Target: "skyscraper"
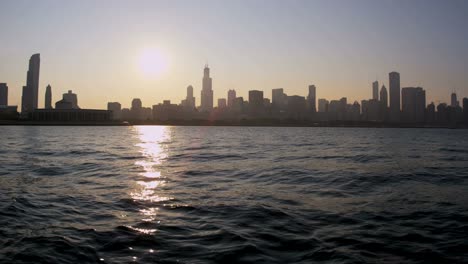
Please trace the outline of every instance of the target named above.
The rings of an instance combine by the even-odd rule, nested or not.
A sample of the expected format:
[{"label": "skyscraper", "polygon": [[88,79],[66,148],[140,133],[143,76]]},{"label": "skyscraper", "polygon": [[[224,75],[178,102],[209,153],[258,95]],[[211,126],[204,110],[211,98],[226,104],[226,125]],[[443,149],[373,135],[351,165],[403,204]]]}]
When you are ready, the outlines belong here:
[{"label": "skyscraper", "polygon": [[309,85],[309,95],[308,93],[307,99],[308,109],[313,112],[316,112],[316,89],[315,85]]},{"label": "skyscraper", "polygon": [[213,108],[213,96],[212,83],[212,79],[210,76],[210,70],[208,66],[209,65],[205,65],[204,72],[203,81],[202,79],[203,86],[202,84],[201,99],[201,111],[211,111]]},{"label": "skyscraper", "polygon": [[454,91],[451,95],[451,107],[455,107],[459,106],[459,102],[458,102],[456,93]]},{"label": "skyscraper", "polygon": [[187,107],[192,109],[195,108],[195,97],[193,95],[193,86],[191,85],[190,84],[187,88],[187,93],[185,102],[186,106]]},{"label": "skyscraper", "polygon": [[234,90],[229,90],[228,93],[228,98],[227,105],[228,107],[232,107],[234,103],[236,96],[236,91]]},{"label": "skyscraper", "polygon": [[283,88],[275,88],[277,89],[272,89],[272,108],[277,111],[282,110],[284,109],[286,104],[287,104],[287,97],[284,93]]},{"label": "skyscraper", "polygon": [[250,114],[255,116],[261,113],[264,107],[263,92],[264,91],[254,90],[250,90],[249,93],[249,106]]},{"label": "skyscraper", "polygon": [[45,98],[45,103],[44,108],[47,109],[52,109],[52,93],[50,84],[46,87]]},{"label": "skyscraper", "polygon": [[372,99],[378,100],[379,98],[379,85],[378,81],[374,81],[376,82],[373,82],[372,86],[373,88],[372,92],[373,91],[372,95],[373,93]]},{"label": "skyscraper", "polygon": [[22,102],[22,112],[28,112],[38,108],[38,91],[39,83],[40,61],[40,54],[35,54],[31,56],[29,62],[29,66],[27,74],[27,84],[23,87]]},{"label": "skyscraper", "polygon": [[406,87],[401,90],[402,96],[402,121],[408,122],[419,123],[424,122],[425,118],[426,96],[425,91],[420,87],[415,88],[413,87]]},{"label": "skyscraper", "polygon": [[399,122],[400,120],[400,74],[397,72],[392,72],[390,73],[389,73],[390,105],[390,121],[395,122]]},{"label": "skyscraper", "polygon": [[6,83],[0,83],[0,106],[7,106],[8,104],[8,87]]},{"label": "skyscraper", "polygon": [[380,107],[381,107],[380,111],[380,115],[381,115],[380,119],[385,121],[387,119],[388,105],[388,93],[386,88],[384,84],[381,88],[380,93]]}]

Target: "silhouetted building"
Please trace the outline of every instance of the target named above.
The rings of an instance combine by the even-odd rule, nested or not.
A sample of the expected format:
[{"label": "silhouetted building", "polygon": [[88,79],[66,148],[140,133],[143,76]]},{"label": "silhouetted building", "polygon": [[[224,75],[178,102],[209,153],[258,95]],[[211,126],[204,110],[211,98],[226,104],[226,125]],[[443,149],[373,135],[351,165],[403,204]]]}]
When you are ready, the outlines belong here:
[{"label": "silhouetted building", "polygon": [[219,98],[218,101],[218,108],[225,108],[227,107],[227,103],[225,98]]},{"label": "silhouetted building", "polygon": [[211,111],[213,108],[213,96],[212,83],[212,79],[210,76],[210,70],[208,66],[209,65],[205,65],[204,72],[203,81],[202,79],[203,84],[201,94],[201,111]]},{"label": "silhouetted building", "polygon": [[287,99],[288,99],[287,106],[288,106],[287,110],[288,116],[289,118],[298,119],[304,119],[306,115],[306,111],[307,107],[306,98],[302,96],[292,95],[294,96],[288,96]]},{"label": "silhouetted building", "polygon": [[457,100],[457,96],[455,92],[454,91],[451,95],[451,102],[450,106],[452,107],[456,107],[459,106],[459,101]]},{"label": "silhouetted building", "polygon": [[360,119],[361,111],[360,113],[361,108],[360,104],[356,101],[351,105],[348,104],[347,114],[348,114],[347,120],[355,121],[359,121]]},{"label": "silhouetted building", "polygon": [[307,108],[312,112],[316,112],[316,89],[315,85],[309,85],[309,93],[307,97]]},{"label": "silhouetted building", "polygon": [[234,101],[236,97],[236,91],[234,90],[229,90],[228,93],[228,98],[227,105],[230,109],[233,105]]},{"label": "silhouetted building", "polygon": [[374,99],[370,99],[368,100],[362,100],[361,103],[361,118],[359,118],[363,121],[373,121],[373,122],[381,120],[381,116],[380,112],[381,108],[381,104],[378,100]]},{"label": "silhouetted building", "polygon": [[287,103],[287,95],[284,93],[283,88],[275,88],[277,89],[272,89],[272,99],[271,103],[272,105],[273,111],[277,112],[283,110],[285,110]]},{"label": "silhouetted building", "polygon": [[432,102],[428,105],[427,106],[425,116],[425,122],[431,124],[429,123],[434,123],[436,120],[435,106],[433,102]]},{"label": "silhouetted building", "polygon": [[60,101],[61,103],[71,105],[71,103],[62,99],[58,102],[56,104],[56,109],[37,109],[31,112],[31,118],[33,121],[50,122],[67,122],[65,123],[74,122],[78,123],[101,122],[106,122],[111,120],[111,115],[110,111],[105,110],[83,109],[69,109],[71,108],[64,109],[57,107]]},{"label": "silhouetted building", "polygon": [[379,85],[378,81],[374,81],[376,82],[373,82],[372,87],[372,99],[379,100]]},{"label": "silhouetted building", "polygon": [[423,123],[425,120],[425,116],[424,118],[426,103],[426,98],[425,91],[420,87],[415,88],[413,87],[407,87],[402,89],[401,94],[402,92],[402,121],[406,122],[417,123]]},{"label": "silhouetted building", "polygon": [[162,104],[154,105],[153,106],[153,119],[156,120],[163,121],[188,119],[184,116],[184,112],[182,108],[175,104],[171,104],[171,100],[164,100]]},{"label": "silhouetted building", "polygon": [[27,74],[27,82],[26,86],[23,86],[22,97],[22,112],[29,112],[38,108],[38,91],[39,85],[40,63],[40,54],[35,54],[31,56],[29,62],[29,66]]},{"label": "silhouetted building", "polygon": [[380,106],[381,104],[380,111],[380,119],[384,121],[387,120],[388,106],[388,93],[386,88],[384,85],[381,87],[380,94]]},{"label": "silhouetted building", "polygon": [[195,97],[193,95],[193,88],[190,84],[187,88],[187,92],[186,99],[184,100],[182,105],[190,109],[194,109],[196,106]]},{"label": "silhouetted building", "polygon": [[107,110],[111,112],[111,119],[114,120],[120,120],[122,119],[122,115],[121,104],[117,102],[108,102],[107,106]]},{"label": "silhouetted building", "polygon": [[64,93],[63,96],[63,100],[70,102],[72,105],[72,109],[79,109],[79,107],[77,101],[77,95],[72,92],[72,90],[68,90],[68,93]]},{"label": "silhouetted building", "polygon": [[436,120],[437,123],[443,124],[448,123],[449,119],[449,114],[448,107],[446,103],[441,103],[437,105]]},{"label": "silhouetted building", "polygon": [[319,99],[318,102],[318,112],[324,112],[322,113],[328,112],[328,107],[329,103],[328,100],[324,99]]},{"label": "silhouetted building", "polygon": [[242,114],[245,110],[243,109],[245,108],[244,103],[243,97],[236,97],[234,100],[232,107],[232,110],[234,114],[238,115]]},{"label": "silhouetted building", "polygon": [[8,87],[6,83],[0,83],[0,106],[8,106]]},{"label": "silhouetted building", "polygon": [[395,122],[399,122],[400,120],[400,74],[396,72],[391,72],[390,74],[389,72],[390,96],[390,108],[389,115],[390,121]]},{"label": "silhouetted building", "polygon": [[68,110],[73,109],[73,103],[67,100],[63,99],[61,100],[56,102],[55,105],[55,109],[60,110]]},{"label": "silhouetted building", "polygon": [[19,107],[15,106],[0,105],[0,120],[17,120],[19,116],[17,109]]},{"label": "silhouetted building", "polygon": [[253,90],[249,91],[249,113],[253,116],[257,116],[261,114],[263,114],[263,108],[264,110],[263,104],[264,106],[263,97],[263,91],[256,90]]},{"label": "silhouetted building", "polygon": [[47,109],[52,109],[52,93],[50,83],[46,88],[45,97],[45,101],[44,108]]},{"label": "silhouetted building", "polygon": [[142,102],[139,98],[134,98],[132,101],[131,105],[130,114],[130,119],[135,120],[144,120]]}]

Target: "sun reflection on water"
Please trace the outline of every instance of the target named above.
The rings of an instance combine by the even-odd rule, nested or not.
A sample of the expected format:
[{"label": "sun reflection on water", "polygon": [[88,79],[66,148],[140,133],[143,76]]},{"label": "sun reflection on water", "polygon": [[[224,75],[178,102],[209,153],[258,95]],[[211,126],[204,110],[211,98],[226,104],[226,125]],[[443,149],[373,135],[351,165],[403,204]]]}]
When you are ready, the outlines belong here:
[{"label": "sun reflection on water", "polygon": [[[140,148],[142,158],[134,163],[139,166],[144,170],[139,175],[141,178],[135,182],[135,188],[130,194],[133,200],[145,202],[146,207],[139,210],[142,217],[141,221],[148,222],[152,222],[156,221],[156,217],[159,209],[157,203],[171,200],[172,198],[161,195],[160,188],[166,184],[164,177],[161,172],[164,160],[167,158],[167,149],[166,145],[171,139],[170,131],[168,127],[156,126],[136,126],[134,128],[138,137],[139,141],[135,146]],[[150,229],[136,228],[130,226],[130,228],[141,233],[146,234],[154,233],[157,229]]]}]

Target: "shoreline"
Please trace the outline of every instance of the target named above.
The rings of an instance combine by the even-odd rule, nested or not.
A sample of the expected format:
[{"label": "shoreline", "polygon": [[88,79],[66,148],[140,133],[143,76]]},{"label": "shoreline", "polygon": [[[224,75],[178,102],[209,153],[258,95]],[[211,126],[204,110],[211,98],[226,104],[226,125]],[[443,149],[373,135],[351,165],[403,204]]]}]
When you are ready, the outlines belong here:
[{"label": "shoreline", "polygon": [[468,124],[421,124],[399,123],[371,122],[337,121],[320,122],[306,121],[280,120],[253,120],[218,120],[214,121],[206,120],[192,120],[152,121],[140,121],[116,122],[112,121],[108,122],[43,122],[31,121],[9,120],[0,120],[0,126],[134,126],[138,125],[149,126],[155,125],[158,126],[224,126],[247,127],[338,127],[361,128],[415,128],[438,129],[468,129]]}]

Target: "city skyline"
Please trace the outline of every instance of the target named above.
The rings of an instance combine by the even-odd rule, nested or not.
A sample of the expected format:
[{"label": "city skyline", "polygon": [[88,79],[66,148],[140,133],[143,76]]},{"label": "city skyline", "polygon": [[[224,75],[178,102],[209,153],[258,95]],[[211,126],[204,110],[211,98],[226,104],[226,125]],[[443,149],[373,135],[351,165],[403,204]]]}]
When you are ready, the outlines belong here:
[{"label": "city skyline", "polygon": [[[282,86],[289,94],[308,95],[304,88],[313,83],[317,88],[316,98],[337,98],[343,96],[352,102],[373,97],[369,87],[372,82],[377,81],[389,88],[387,73],[396,70],[402,75],[401,87],[423,86],[428,95],[427,102],[450,102],[450,93],[455,90],[460,98],[466,97],[468,80],[464,72],[468,60],[467,37],[464,28],[467,19],[463,11],[468,4],[463,1],[453,1],[443,4],[436,1],[382,2],[360,1],[350,3],[343,1],[298,1],[292,4],[272,1],[266,7],[260,1],[223,4],[207,1],[196,6],[189,2],[177,1],[173,3],[140,1],[135,5],[117,1],[111,6],[105,2],[97,3],[90,1],[76,3],[4,1],[0,5],[6,11],[0,22],[11,26],[0,29],[5,41],[0,54],[3,62],[0,68],[3,82],[8,83],[11,105],[21,105],[21,89],[25,84],[24,75],[27,58],[34,53],[41,53],[41,76],[39,84],[39,107],[43,108],[45,87],[49,84],[59,93],[72,90],[80,95],[81,104],[89,108],[106,108],[106,102],[119,101],[127,108],[130,103],[129,97],[141,98],[144,104],[151,105],[167,99],[178,102],[185,98],[184,88],[192,84],[196,98],[203,87],[197,70],[206,62],[212,66],[214,102],[218,98],[225,98],[228,90],[235,89],[238,96],[247,97],[249,90],[268,90]],[[166,70],[149,77],[139,63],[139,57],[148,50],[155,49],[164,55],[147,55],[162,61],[167,60]],[[37,20],[38,14],[47,13],[51,17],[47,21]],[[116,16],[123,15],[123,20],[109,19],[107,12]],[[23,25],[20,13],[30,14]],[[438,11],[443,8],[444,18]]]}]

